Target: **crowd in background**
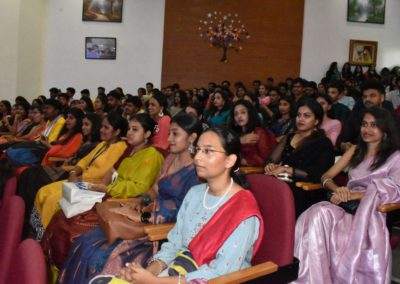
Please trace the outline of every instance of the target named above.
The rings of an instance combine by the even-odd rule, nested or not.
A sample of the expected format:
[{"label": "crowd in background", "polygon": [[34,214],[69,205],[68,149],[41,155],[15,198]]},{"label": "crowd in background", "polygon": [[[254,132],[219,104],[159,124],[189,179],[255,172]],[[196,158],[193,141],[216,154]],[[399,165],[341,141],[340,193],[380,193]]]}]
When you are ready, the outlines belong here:
[{"label": "crowd in background", "polygon": [[[377,170],[385,167],[389,177],[398,172],[400,113],[400,68],[384,68],[378,73],[373,66],[366,68],[345,63],[340,71],[334,61],[320,82],[308,81],[302,78],[288,78],[283,82],[277,82],[271,77],[261,80],[254,80],[250,87],[241,82],[211,82],[205,87],[183,89],[176,83],[157,90],[150,81],[134,95],[125,92],[119,87],[106,93],[105,88],[99,86],[95,95],[84,89],[78,95],[72,86],[63,91],[55,87],[50,89],[48,97],[40,96],[30,102],[22,96],[16,97],[14,102],[0,101],[0,190],[11,175],[18,175],[18,193],[26,203],[24,237],[32,236],[41,241],[50,267],[54,267],[59,281],[63,283],[84,283],[98,274],[114,274],[130,282],[137,278],[149,279],[165,270],[174,259],[178,245],[188,248],[188,243],[198,232],[198,226],[213,217],[205,203],[206,195],[215,203],[214,214],[220,205],[220,200],[206,194],[220,187],[230,189],[220,191],[223,199],[229,191],[238,192],[247,184],[238,173],[240,167],[264,167],[266,174],[275,176],[289,183],[293,193],[297,218],[304,227],[322,209],[317,206],[322,201],[337,205],[361,199],[365,192],[354,192],[350,182],[359,179],[365,190],[369,182],[362,180],[362,174],[373,176]],[[219,248],[217,261],[202,265],[186,274],[186,281],[206,280],[250,265],[252,254],[263,235],[259,213],[254,207],[244,208],[251,218],[239,220],[240,228],[232,233]],[[84,181],[90,184],[90,189],[106,193],[107,199],[122,199],[131,198],[130,205],[114,208],[111,201],[103,201],[106,210],[129,217],[135,230],[119,232],[110,243],[109,235],[99,224],[99,209],[93,209],[75,218],[66,218],[60,209],[59,203],[62,196],[62,183],[67,180],[73,182]],[[177,226],[159,252],[154,255],[152,243],[143,239],[142,227],[136,224],[176,222]],[[295,188],[295,181],[321,182],[333,193],[329,196],[320,192],[311,195]],[[304,260],[299,275],[299,282],[318,278],[319,272],[309,272],[315,259],[310,256]],[[296,229],[296,252],[303,256],[312,251],[309,244],[300,243],[308,231]],[[332,180],[346,166],[350,167],[348,187],[337,186]],[[194,210],[204,193],[204,210]],[[181,274],[164,274],[181,281]],[[127,265],[135,262],[148,269]],[[193,225],[188,225],[188,216],[193,216]],[[398,187],[398,176],[390,181]],[[200,179],[207,181],[209,185],[202,187]],[[399,191],[391,201],[396,201],[400,195]],[[218,153],[222,154],[221,160],[215,161]],[[224,178],[215,182],[216,174]],[[335,156],[343,157],[335,164]],[[179,230],[179,226],[187,226],[185,231]],[[232,245],[241,249],[230,251]],[[382,221],[378,218],[372,220],[377,224]],[[150,283],[141,280],[136,283]]]}]

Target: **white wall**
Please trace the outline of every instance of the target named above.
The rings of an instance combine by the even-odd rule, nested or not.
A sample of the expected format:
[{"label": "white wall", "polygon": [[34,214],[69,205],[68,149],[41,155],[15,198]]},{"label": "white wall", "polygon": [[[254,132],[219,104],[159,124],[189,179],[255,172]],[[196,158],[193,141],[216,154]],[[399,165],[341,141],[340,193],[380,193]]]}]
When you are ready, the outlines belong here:
[{"label": "white wall", "polygon": [[13,101],[16,95],[21,95],[30,98],[36,97],[41,90],[42,86],[43,39],[44,31],[45,12],[48,0],[3,0],[0,12],[1,23],[0,28],[1,41],[0,50],[0,99],[6,99]]},{"label": "white wall", "polygon": [[392,67],[400,64],[400,0],[386,0],[385,25],[347,22],[347,0],[305,0],[302,52],[301,69],[301,76],[307,79],[318,81],[323,77],[331,62],[336,61],[339,63],[339,67],[348,60],[349,48],[349,39],[356,39],[378,41],[377,68],[380,72],[381,67]]},{"label": "white wall", "polygon": [[13,99],[16,93],[17,83],[18,42],[18,36],[19,12],[20,0],[4,0],[2,3],[2,7],[0,10],[0,17],[1,21],[0,28],[1,41],[0,48],[0,99]]},{"label": "white wall", "polygon": [[[45,44],[44,82],[43,87],[46,93],[51,86],[60,87],[64,92],[66,87],[73,86],[78,91],[86,87],[91,91],[92,97],[97,94],[97,86],[104,86],[107,91],[118,86],[122,87],[125,92],[136,94],[137,88],[142,86],[149,80],[159,87],[161,79],[164,15],[164,0],[125,0],[123,5],[123,16],[122,23],[82,22],[82,0],[50,0],[48,10],[47,33]],[[85,60],[84,42],[86,36],[105,37],[117,37],[117,60]]]},{"label": "white wall", "polygon": [[21,0],[19,18],[18,41],[18,52],[17,75],[17,85],[16,94],[21,95],[27,98],[34,98],[41,94],[42,89],[43,61],[44,61],[43,54],[44,41],[45,31],[46,11],[48,4],[48,0]]}]

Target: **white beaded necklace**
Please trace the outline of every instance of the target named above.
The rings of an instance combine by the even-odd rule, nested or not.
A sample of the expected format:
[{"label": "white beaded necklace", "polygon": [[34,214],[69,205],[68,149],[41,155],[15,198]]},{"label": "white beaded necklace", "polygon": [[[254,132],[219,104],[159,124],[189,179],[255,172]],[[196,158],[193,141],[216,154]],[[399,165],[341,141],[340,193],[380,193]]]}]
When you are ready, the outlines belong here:
[{"label": "white beaded necklace", "polygon": [[226,195],[230,192],[233,187],[233,179],[231,178],[230,184],[228,188],[225,192],[220,198],[217,203],[210,207],[209,208],[206,204],[206,197],[208,193],[209,189],[209,185],[207,184],[206,190],[204,195],[203,198],[203,207],[208,210],[211,210],[217,207],[223,200]]}]

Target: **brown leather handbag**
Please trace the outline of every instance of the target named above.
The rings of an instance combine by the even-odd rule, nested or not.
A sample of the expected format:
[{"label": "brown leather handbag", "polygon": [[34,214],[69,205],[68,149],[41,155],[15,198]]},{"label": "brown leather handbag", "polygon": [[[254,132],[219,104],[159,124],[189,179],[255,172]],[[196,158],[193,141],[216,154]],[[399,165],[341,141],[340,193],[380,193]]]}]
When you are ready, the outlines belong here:
[{"label": "brown leather handbag", "polygon": [[145,224],[138,222],[133,221],[124,215],[116,213],[111,210],[122,207],[124,203],[131,201],[127,200],[122,200],[120,201],[114,200],[96,204],[96,210],[99,218],[99,222],[101,227],[105,233],[110,244],[119,238],[125,240],[134,240],[145,236],[144,229]]}]

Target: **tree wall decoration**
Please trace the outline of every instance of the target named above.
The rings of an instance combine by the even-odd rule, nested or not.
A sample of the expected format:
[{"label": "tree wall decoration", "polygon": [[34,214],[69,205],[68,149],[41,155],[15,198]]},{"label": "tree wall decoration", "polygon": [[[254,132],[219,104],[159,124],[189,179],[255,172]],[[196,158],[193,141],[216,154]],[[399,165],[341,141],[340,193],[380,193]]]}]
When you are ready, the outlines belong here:
[{"label": "tree wall decoration", "polygon": [[229,13],[225,14],[215,11],[213,13],[209,12],[204,20],[200,20],[200,25],[198,26],[198,30],[200,33],[200,37],[209,43],[210,47],[214,47],[222,49],[222,56],[220,61],[225,63],[228,62],[227,55],[228,50],[231,49],[235,50],[237,52],[243,49],[242,44],[245,40],[250,38],[250,35],[245,26],[239,18],[237,14],[233,14]]}]

